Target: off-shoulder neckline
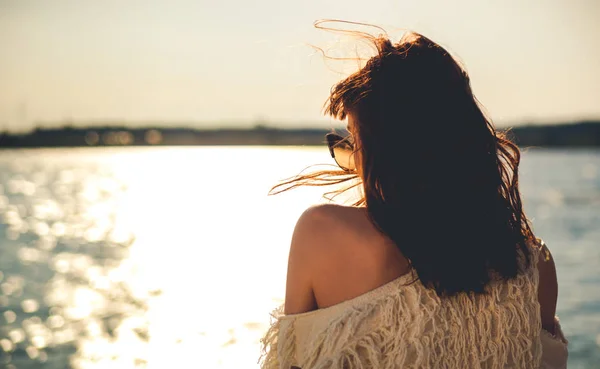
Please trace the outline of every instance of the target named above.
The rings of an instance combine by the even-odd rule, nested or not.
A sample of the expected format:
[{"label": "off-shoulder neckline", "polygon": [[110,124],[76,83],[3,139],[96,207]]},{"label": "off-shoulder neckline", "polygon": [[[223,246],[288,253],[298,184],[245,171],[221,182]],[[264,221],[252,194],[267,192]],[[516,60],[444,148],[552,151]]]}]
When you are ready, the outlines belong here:
[{"label": "off-shoulder neckline", "polygon": [[[302,313],[290,314],[283,315],[279,318],[283,320],[290,319],[297,319],[324,313],[359,304],[368,300],[378,295],[381,295],[392,290],[397,287],[414,285],[419,283],[415,272],[412,270],[393,280],[373,289],[355,297],[330,306]],[[414,282],[410,284],[404,282]]]}]

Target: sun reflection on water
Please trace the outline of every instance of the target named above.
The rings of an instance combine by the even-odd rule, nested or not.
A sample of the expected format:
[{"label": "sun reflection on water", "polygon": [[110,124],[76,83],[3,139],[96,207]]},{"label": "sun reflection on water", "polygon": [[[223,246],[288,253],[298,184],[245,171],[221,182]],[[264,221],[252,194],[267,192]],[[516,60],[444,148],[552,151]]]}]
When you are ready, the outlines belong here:
[{"label": "sun reflection on water", "polygon": [[[248,368],[257,367],[259,340],[268,325],[268,312],[283,301],[289,240],[296,219],[308,205],[321,201],[322,188],[309,188],[275,197],[266,197],[270,186],[314,163],[333,163],[325,148],[204,147],[200,148],[177,148],[22,150],[0,152],[0,367],[13,368],[78,368],[153,367]],[[600,204],[597,169],[600,161],[599,155],[575,157],[538,155],[539,164],[524,164],[523,192],[536,229],[554,249],[561,280],[560,314],[567,330],[571,327],[581,333],[573,338],[573,358],[591,357],[600,329],[596,323],[599,312],[585,307],[598,302],[598,275],[593,240],[598,240],[599,218],[593,214]],[[561,170],[546,171],[550,166]],[[537,175],[527,177],[528,170]]]},{"label": "sun reflection on water", "polygon": [[[283,177],[295,174],[316,158],[328,160],[320,151],[308,150],[305,157],[286,155],[286,151],[261,148],[161,148],[157,149],[4,151],[0,157],[0,243],[2,247],[0,262],[0,335],[1,363],[4,367],[33,368],[42,363],[55,368],[154,367],[195,364],[204,368],[230,368],[251,367],[257,360],[259,339],[268,322],[268,312],[281,301],[289,237],[294,220],[307,204],[319,201],[321,192],[314,190],[285,196],[274,202],[265,196],[269,187]],[[271,224],[260,223],[261,218],[268,219]],[[272,213],[280,214],[274,224]]]}]

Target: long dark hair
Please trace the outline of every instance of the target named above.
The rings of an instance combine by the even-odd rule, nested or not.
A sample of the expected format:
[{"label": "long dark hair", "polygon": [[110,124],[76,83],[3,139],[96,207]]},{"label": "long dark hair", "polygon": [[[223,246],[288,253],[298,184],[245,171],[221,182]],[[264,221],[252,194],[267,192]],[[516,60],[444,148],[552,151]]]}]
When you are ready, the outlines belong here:
[{"label": "long dark hair", "polygon": [[360,162],[358,166],[360,172],[322,171],[295,177],[274,187],[271,193],[278,193],[300,185],[322,185],[345,182],[360,177],[364,197],[357,203],[365,203],[371,222],[393,241],[408,260],[422,284],[436,290],[439,295],[451,295],[462,291],[481,293],[492,279],[511,279],[530,263],[529,243],[535,239],[523,209],[518,184],[519,149],[493,126],[474,97],[467,72],[444,48],[420,34],[409,32],[395,45],[385,36],[371,37],[378,52],[358,71],[335,85],[325,106],[326,113],[343,121],[351,113],[355,124],[353,131]]}]

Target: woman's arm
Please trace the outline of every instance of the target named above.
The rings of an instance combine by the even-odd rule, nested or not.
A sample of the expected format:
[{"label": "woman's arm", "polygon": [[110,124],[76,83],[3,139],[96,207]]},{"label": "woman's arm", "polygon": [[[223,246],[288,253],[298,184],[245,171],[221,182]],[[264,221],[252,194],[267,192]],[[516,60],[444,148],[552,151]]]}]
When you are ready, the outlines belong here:
[{"label": "woman's arm", "polygon": [[284,313],[287,315],[301,313],[317,309],[317,304],[313,290],[313,271],[317,256],[314,249],[318,246],[320,240],[324,236],[319,234],[321,228],[318,223],[319,211],[318,207],[314,207],[306,210],[300,217],[295,227],[291,243],[288,264]]},{"label": "woman's arm", "polygon": [[555,264],[552,255],[545,244],[542,241],[542,249],[539,255],[538,265],[539,275],[538,300],[540,304],[541,322],[542,320],[542,328],[555,336],[555,320],[557,300],[558,290],[557,278]]}]

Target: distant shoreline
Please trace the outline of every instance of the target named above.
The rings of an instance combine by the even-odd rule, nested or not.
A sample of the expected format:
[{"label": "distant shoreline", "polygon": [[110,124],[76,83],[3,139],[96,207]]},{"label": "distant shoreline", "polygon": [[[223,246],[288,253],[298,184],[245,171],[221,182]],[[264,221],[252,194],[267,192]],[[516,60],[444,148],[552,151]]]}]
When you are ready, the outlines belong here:
[{"label": "distant shoreline", "polygon": [[[112,126],[102,126],[79,128],[70,126],[59,128],[43,129],[39,128],[27,134],[18,134],[0,133],[0,149],[18,148],[83,147],[156,146],[201,146],[212,145],[229,146],[233,145],[288,146],[313,146],[325,144],[324,135],[331,130],[317,128],[297,129],[276,128],[259,125],[252,128],[203,129],[181,128],[131,128]],[[514,142],[523,147],[600,147],[600,121],[589,121],[585,122],[548,125],[535,125],[519,126],[510,130],[509,135]]]}]

